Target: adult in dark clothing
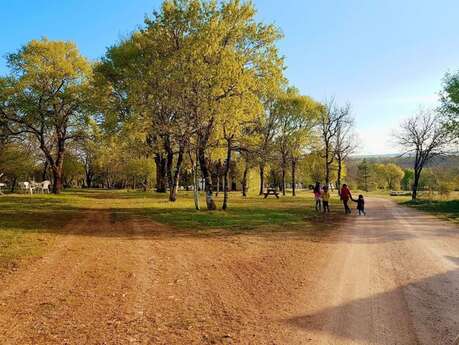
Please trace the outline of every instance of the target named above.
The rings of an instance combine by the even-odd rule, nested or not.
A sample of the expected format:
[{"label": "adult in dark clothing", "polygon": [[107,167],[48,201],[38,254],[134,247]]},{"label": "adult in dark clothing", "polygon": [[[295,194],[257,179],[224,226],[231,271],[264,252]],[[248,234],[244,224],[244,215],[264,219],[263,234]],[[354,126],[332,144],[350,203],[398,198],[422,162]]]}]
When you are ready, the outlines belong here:
[{"label": "adult in dark clothing", "polygon": [[351,201],[352,199],[352,197],[351,192],[347,185],[348,184],[343,184],[343,185],[340,191],[340,199],[342,200],[346,214],[351,214],[351,210],[348,204],[350,199]]}]

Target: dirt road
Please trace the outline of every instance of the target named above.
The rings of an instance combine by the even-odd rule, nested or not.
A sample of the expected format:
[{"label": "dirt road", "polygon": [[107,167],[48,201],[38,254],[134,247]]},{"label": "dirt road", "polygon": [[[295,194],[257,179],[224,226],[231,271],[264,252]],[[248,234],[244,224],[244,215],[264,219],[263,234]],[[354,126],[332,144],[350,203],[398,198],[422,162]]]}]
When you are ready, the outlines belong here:
[{"label": "dirt road", "polygon": [[238,234],[222,231],[201,235],[191,232],[180,232],[146,220],[126,220],[107,210],[90,213],[84,218],[72,221],[58,237],[56,246],[43,258],[3,278],[0,284],[0,344],[280,344],[300,344],[451,345],[459,330],[459,230],[456,226],[381,199],[368,199],[369,214],[365,217],[349,216],[328,236],[315,237],[308,232],[286,231],[279,233],[262,232]]}]

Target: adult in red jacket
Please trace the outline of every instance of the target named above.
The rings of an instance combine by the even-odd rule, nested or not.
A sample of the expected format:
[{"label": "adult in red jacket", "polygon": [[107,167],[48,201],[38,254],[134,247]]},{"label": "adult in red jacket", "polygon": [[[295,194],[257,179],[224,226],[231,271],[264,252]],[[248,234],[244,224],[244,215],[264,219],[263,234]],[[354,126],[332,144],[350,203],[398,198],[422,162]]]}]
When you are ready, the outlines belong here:
[{"label": "adult in red jacket", "polygon": [[340,197],[343,203],[345,209],[345,213],[348,214],[352,213],[351,212],[351,210],[348,204],[350,199],[351,201],[352,199],[352,197],[351,192],[347,185],[348,184],[343,184],[343,185],[340,191]]}]

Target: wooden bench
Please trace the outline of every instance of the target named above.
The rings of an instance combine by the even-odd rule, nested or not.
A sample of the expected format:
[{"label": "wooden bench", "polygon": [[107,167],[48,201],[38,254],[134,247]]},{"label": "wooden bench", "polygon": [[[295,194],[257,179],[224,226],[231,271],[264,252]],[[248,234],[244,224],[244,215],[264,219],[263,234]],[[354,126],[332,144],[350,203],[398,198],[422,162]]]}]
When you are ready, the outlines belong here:
[{"label": "wooden bench", "polygon": [[278,189],[272,188],[268,188],[264,194],[264,199],[266,199],[269,195],[273,195],[276,196],[277,199],[279,199],[279,194],[277,190]]}]

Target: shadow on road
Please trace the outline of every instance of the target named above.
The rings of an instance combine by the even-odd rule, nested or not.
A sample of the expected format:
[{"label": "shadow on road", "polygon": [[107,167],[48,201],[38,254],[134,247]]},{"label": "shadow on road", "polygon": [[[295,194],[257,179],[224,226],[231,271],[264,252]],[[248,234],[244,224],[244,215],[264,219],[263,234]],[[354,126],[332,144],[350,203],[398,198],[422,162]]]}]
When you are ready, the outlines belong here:
[{"label": "shadow on road", "polygon": [[[432,344],[453,345],[454,340],[459,333],[459,301],[457,294],[452,293],[447,299],[443,293],[440,298],[439,292],[444,291],[446,286],[449,286],[449,291],[457,291],[454,287],[459,281],[459,270],[454,270],[443,273],[402,286],[396,289],[365,298],[356,300],[337,306],[327,308],[311,314],[294,317],[283,321],[304,331],[329,336],[336,340],[338,344],[348,344],[350,340],[359,343],[380,345],[393,344],[415,345],[420,344]],[[459,257],[449,257],[449,259],[459,265]],[[426,335],[432,336],[432,339],[424,339]],[[421,339],[417,339],[417,334],[422,334]],[[381,334],[386,334],[382,338]],[[379,334],[379,338],[375,334]]]}]

